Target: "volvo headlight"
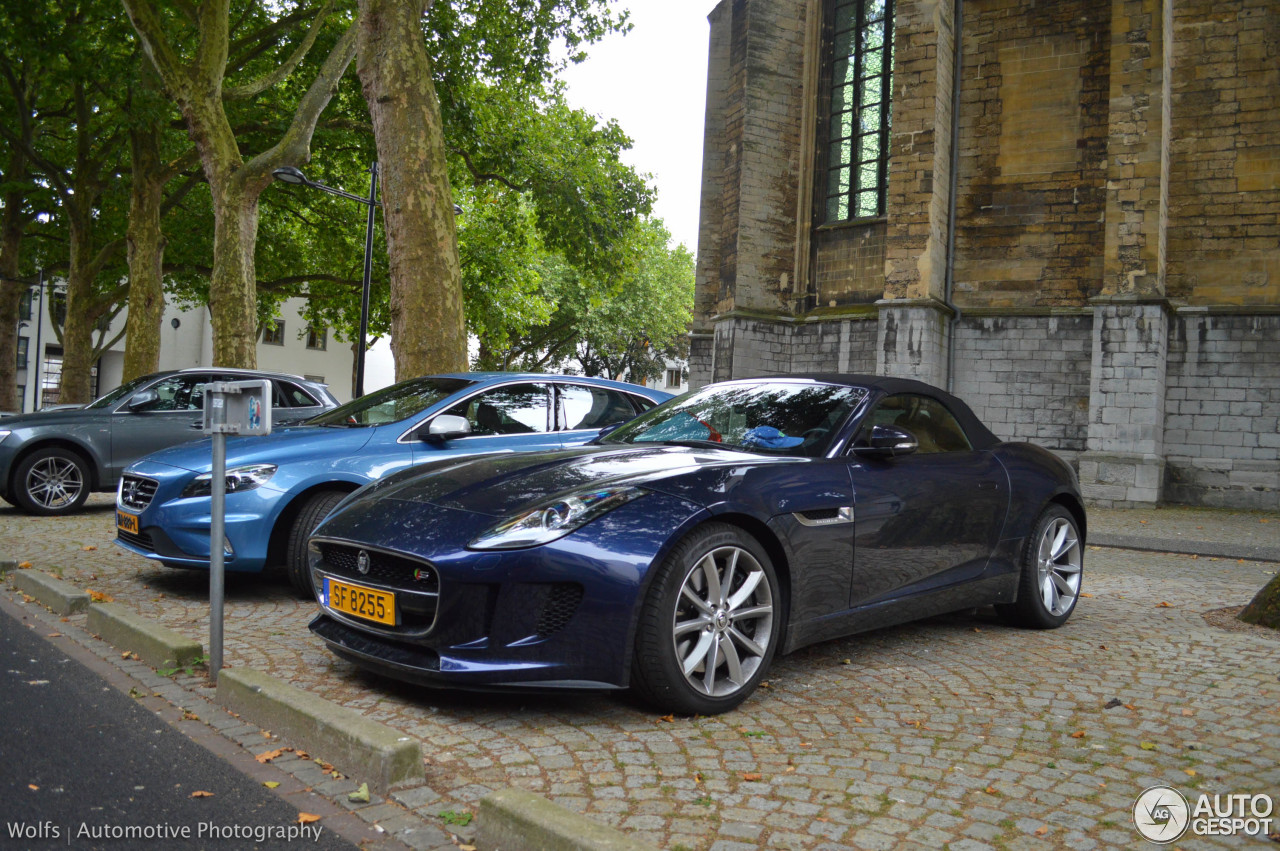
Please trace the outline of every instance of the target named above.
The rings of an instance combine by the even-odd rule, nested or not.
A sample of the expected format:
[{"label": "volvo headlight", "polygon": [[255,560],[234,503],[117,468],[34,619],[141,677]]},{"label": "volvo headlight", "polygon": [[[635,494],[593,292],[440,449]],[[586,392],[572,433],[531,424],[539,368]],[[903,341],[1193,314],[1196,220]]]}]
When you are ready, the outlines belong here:
[{"label": "volvo headlight", "polygon": [[[277,470],[277,465],[269,464],[254,464],[227,469],[225,476],[225,491],[229,493],[252,490],[268,482]],[[195,477],[184,489],[181,496],[185,498],[211,495],[212,472]]]},{"label": "volvo headlight", "polygon": [[552,500],[502,523],[479,536],[468,545],[470,549],[514,549],[544,544],[569,534],[594,519],[644,494],[642,489],[626,486],[577,493]]}]

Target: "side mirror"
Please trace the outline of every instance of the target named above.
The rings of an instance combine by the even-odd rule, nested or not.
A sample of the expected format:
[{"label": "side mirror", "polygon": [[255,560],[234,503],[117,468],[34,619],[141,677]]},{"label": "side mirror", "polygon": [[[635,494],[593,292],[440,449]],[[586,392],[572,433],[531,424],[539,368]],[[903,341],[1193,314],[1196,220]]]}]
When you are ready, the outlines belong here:
[{"label": "side mirror", "polygon": [[854,452],[860,456],[885,459],[914,453],[918,448],[918,441],[910,431],[894,426],[878,425],[873,427],[868,446],[855,448]]},{"label": "side mirror", "polygon": [[470,422],[464,417],[454,415],[442,414],[437,416],[429,423],[425,432],[419,431],[420,439],[432,442],[441,442],[471,434]]},{"label": "side mirror", "polygon": [[134,394],[129,400],[126,407],[132,412],[138,412],[152,405],[159,400],[159,395],[154,389],[146,389]]}]

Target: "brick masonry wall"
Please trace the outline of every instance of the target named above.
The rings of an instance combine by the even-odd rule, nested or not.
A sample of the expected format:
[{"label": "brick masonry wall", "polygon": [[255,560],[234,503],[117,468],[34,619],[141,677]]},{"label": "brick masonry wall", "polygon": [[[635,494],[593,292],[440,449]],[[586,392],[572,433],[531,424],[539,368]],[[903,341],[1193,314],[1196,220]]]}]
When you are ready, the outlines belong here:
[{"label": "brick masonry wall", "polygon": [[1165,413],[1165,499],[1170,501],[1253,508],[1280,509],[1280,316],[1232,316],[1197,314],[1183,310],[1171,323]]},{"label": "brick masonry wall", "polygon": [[1007,440],[1026,440],[1066,455],[1085,450],[1087,437],[1090,363],[1092,355],[1092,315],[1065,315],[1061,316],[1005,316],[963,317],[954,327],[956,348],[954,389],[997,436]]},{"label": "brick masonry wall", "polygon": [[1107,174],[1109,3],[1092,0],[1064,0],[1048,3],[1029,0],[964,5],[955,285],[955,303],[963,307],[1027,308],[1041,306],[1080,306],[1100,289]]},{"label": "brick masonry wall", "polygon": [[1172,94],[1172,135],[1168,239],[1167,295],[1196,304],[1274,305],[1280,303],[1280,114],[1280,11],[1275,0],[1180,0],[1175,4]]},{"label": "brick masonry wall", "polygon": [[873,317],[863,320],[841,320],[809,323],[795,327],[791,342],[791,371],[799,373],[830,372],[872,374],[876,369],[875,347],[877,323]]}]

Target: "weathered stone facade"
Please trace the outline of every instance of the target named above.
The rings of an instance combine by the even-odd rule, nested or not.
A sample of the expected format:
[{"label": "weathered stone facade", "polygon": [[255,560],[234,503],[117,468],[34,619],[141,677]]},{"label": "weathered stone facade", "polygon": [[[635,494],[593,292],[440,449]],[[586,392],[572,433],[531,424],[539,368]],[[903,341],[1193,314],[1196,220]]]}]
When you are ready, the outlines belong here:
[{"label": "weathered stone facade", "polygon": [[813,197],[823,182],[830,0],[725,0],[713,11],[697,292],[691,364],[691,383],[778,372],[863,371],[917,377],[955,390],[1001,437],[1037,441],[1077,463],[1087,496],[1110,505],[1172,501],[1275,509],[1280,500],[1280,0],[896,0],[892,124],[884,217],[823,224]]}]

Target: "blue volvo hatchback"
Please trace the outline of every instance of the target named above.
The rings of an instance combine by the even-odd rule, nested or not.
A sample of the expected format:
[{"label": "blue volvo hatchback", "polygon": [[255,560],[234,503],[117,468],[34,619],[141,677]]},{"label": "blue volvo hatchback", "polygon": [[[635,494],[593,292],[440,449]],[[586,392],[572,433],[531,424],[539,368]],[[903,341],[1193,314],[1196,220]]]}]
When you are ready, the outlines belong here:
[{"label": "blue volvo hatchback", "polygon": [[[358,487],[415,464],[446,458],[577,446],[595,438],[603,428],[624,422],[669,398],[669,394],[627,383],[585,377],[503,373],[472,373],[419,377],[393,385],[320,415],[299,426],[281,429],[266,437],[230,438],[227,448],[225,565],[231,571],[253,572],[282,563],[299,592],[313,594],[305,544],[310,533],[338,502]],[[121,480],[117,500],[117,543],[126,549],[175,568],[208,568],[210,557],[212,451],[208,440],[156,452],[127,467]]]}]

